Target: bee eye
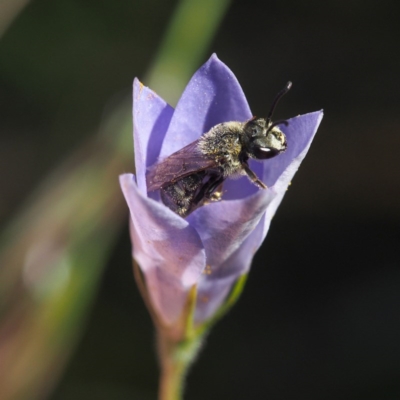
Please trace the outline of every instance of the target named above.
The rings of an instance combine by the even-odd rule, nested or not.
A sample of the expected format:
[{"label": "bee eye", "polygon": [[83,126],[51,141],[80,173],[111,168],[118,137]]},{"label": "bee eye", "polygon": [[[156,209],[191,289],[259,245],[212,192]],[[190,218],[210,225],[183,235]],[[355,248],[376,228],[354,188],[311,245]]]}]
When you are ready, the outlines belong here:
[{"label": "bee eye", "polygon": [[258,147],[254,149],[254,154],[256,159],[262,160],[272,158],[279,154],[281,152],[278,150],[273,148],[267,147]]},{"label": "bee eye", "polygon": [[251,129],[251,134],[253,137],[260,136],[262,133],[262,128],[261,128],[258,126],[253,126]]},{"label": "bee eye", "polygon": [[251,137],[261,136],[263,133],[264,127],[263,129],[262,123],[254,122],[256,121],[251,120],[246,124],[244,128],[247,135]]}]

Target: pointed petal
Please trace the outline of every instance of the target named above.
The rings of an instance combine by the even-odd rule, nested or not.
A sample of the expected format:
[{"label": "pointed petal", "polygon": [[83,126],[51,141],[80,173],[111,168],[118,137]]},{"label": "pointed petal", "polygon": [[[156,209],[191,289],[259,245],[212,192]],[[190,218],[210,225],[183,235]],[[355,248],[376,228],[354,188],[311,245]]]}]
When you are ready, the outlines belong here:
[{"label": "pointed petal", "polygon": [[[304,158],[309,148],[322,119],[323,115],[323,111],[317,111],[292,118],[288,120],[288,126],[281,125],[280,128],[285,134],[287,138],[287,150],[282,154],[269,160],[266,160],[263,164],[263,181],[268,186],[274,186],[277,180],[290,165],[293,171],[293,175]],[[296,169],[292,168],[296,165]]]},{"label": "pointed petal", "polygon": [[120,184],[130,210],[132,225],[131,231],[133,246],[133,255],[144,273],[152,302],[156,310],[166,323],[171,323],[179,317],[185,302],[187,293],[193,284],[197,283],[205,265],[205,255],[204,248],[197,232],[183,219],[164,206],[142,195],[138,189],[132,174],[125,174],[120,176]]},{"label": "pointed petal", "polygon": [[146,169],[157,161],[163,140],[173,114],[173,108],[170,106],[152,90],[146,87],[137,79],[135,79],[133,88],[133,110],[134,132],[134,144],[136,173],[139,189],[142,194],[146,194],[146,182],[145,177]]},{"label": "pointed petal", "polygon": [[251,112],[244,94],[236,78],[230,69],[223,63],[214,54],[195,74],[191,79],[177,105],[162,147],[161,153],[161,157],[166,157],[183,147],[197,139],[204,133],[219,123],[230,121],[244,121],[252,117]]}]

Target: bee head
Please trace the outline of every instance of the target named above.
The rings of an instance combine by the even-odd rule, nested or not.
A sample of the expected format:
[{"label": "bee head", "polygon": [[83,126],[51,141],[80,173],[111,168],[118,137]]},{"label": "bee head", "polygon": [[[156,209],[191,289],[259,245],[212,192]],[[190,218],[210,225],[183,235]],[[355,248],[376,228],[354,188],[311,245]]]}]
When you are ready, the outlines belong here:
[{"label": "bee head", "polygon": [[275,124],[271,123],[268,124],[266,119],[260,118],[254,119],[247,122],[244,128],[247,138],[247,152],[250,157],[261,160],[272,158],[286,150],[287,146],[286,138],[284,134],[277,125],[282,123],[287,125],[287,121],[279,121]]},{"label": "bee head", "polygon": [[276,106],[281,97],[289,91],[292,85],[293,84],[289,81],[281,91],[276,96],[266,119],[255,117],[245,123],[244,130],[246,134],[248,155],[253,158],[262,160],[271,158],[285,151],[287,147],[286,137],[277,125],[282,124],[288,125],[288,122],[284,120],[273,123],[271,119]]}]

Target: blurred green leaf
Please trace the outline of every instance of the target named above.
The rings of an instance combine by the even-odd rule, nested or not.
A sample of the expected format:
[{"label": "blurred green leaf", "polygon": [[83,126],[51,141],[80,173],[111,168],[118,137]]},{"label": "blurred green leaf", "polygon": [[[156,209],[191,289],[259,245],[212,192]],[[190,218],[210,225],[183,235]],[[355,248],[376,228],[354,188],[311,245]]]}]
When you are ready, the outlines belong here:
[{"label": "blurred green leaf", "polygon": [[[5,400],[36,399],[44,397],[51,390],[62,370],[81,332],[86,313],[96,292],[102,271],[117,233],[128,215],[118,184],[118,174],[133,169],[131,107],[129,103],[123,103],[110,113],[99,135],[82,146],[80,150],[58,168],[34,194],[20,214],[1,237],[0,274],[0,399]],[[149,75],[144,83],[159,91],[169,101],[173,103],[200,61],[228,5],[228,0],[213,2],[209,0],[185,0],[180,2]],[[171,84],[163,86],[167,80]]]},{"label": "blurred green leaf", "polygon": [[9,27],[24,7],[28,4],[29,0],[1,0],[0,3],[0,39]]}]

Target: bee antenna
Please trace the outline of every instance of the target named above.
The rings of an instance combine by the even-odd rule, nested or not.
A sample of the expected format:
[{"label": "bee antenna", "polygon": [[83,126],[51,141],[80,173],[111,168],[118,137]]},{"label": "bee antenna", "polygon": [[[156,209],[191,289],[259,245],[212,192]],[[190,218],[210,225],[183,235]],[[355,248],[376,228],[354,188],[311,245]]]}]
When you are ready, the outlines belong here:
[{"label": "bee antenna", "polygon": [[274,100],[269,113],[266,119],[268,125],[271,121],[271,119],[274,111],[278,102],[290,89],[292,85],[292,81],[288,81],[285,86],[276,96]]},{"label": "bee antenna", "polygon": [[268,133],[268,132],[272,130],[275,126],[282,124],[284,124],[286,126],[290,125],[288,124],[290,123],[286,120],[279,120],[275,122],[270,126],[269,127],[266,132],[267,135]]}]

